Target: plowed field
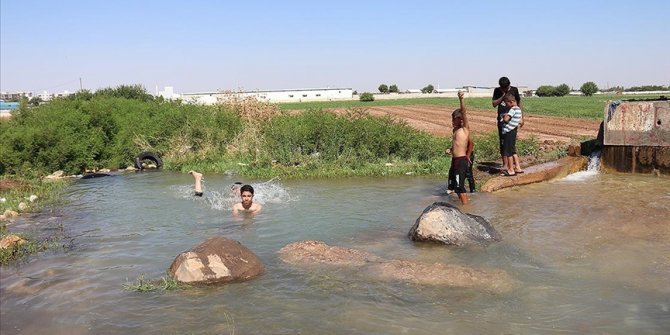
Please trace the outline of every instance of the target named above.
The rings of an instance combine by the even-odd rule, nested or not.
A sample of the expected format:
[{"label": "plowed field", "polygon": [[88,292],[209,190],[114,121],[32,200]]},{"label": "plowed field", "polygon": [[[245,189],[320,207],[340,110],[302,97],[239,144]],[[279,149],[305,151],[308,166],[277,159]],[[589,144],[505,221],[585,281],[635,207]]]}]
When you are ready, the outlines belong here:
[{"label": "plowed field", "polygon": [[[600,121],[596,120],[556,117],[524,114],[525,124],[519,131],[519,137],[524,138],[534,134],[541,142],[550,143],[568,143],[574,140],[579,140],[585,137],[596,138]],[[388,115],[397,119],[404,120],[409,125],[417,129],[429,132],[438,136],[451,136],[452,129],[451,124],[451,115],[452,109],[443,106],[421,105],[411,106],[383,106],[371,107],[366,110],[373,115]],[[496,125],[495,121],[496,113],[492,110],[468,110],[468,116],[471,130],[475,135],[496,132]],[[343,109],[337,109],[336,112],[343,112]]]}]

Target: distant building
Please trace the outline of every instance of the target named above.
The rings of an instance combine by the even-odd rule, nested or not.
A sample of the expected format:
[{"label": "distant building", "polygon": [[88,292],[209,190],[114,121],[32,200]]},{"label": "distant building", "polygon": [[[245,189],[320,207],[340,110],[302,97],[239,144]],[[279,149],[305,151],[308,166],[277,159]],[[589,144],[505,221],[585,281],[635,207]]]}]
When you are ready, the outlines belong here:
[{"label": "distant building", "polygon": [[225,100],[228,95],[234,94],[241,98],[250,97],[254,97],[258,100],[272,102],[293,102],[316,101],[349,100],[353,98],[353,88],[311,88],[309,89],[292,89],[270,90],[240,91],[242,92],[211,92],[185,93],[181,94],[181,98],[185,103],[213,104],[219,101]]},{"label": "distant building", "polygon": [[0,100],[11,101],[18,101],[21,97],[25,97],[29,99],[33,97],[33,96],[32,92],[0,92]]}]

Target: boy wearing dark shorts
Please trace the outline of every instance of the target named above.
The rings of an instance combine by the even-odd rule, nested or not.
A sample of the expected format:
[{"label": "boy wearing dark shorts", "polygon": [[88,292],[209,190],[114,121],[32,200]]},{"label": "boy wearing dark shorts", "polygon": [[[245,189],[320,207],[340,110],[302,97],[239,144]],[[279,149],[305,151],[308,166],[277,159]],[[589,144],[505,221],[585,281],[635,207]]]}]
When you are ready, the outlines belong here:
[{"label": "boy wearing dark shorts", "polygon": [[510,107],[509,111],[504,115],[502,121],[505,123],[502,131],[503,135],[503,160],[507,162],[507,169],[502,172],[502,176],[513,176],[519,173],[524,173],[521,169],[518,156],[516,152],[516,144],[517,130],[520,124],[522,117],[522,110],[516,105],[516,101],[514,95],[508,93],[505,97],[505,104]]},{"label": "boy wearing dark shorts", "polygon": [[466,177],[469,166],[468,150],[470,138],[469,126],[466,114],[466,110],[464,104],[464,93],[459,90],[458,95],[461,109],[457,109],[452,112],[452,121],[453,133],[451,153],[453,155],[449,174],[448,189],[453,190],[458,196],[463,205],[467,204],[469,200],[467,196],[467,192],[465,187]]}]

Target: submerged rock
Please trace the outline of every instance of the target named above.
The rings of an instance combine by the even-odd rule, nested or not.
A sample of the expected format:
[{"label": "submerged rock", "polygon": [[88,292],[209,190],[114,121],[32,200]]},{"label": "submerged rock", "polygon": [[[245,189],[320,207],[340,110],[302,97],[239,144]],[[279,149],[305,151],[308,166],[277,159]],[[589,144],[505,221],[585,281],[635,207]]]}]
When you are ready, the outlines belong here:
[{"label": "submerged rock", "polygon": [[516,280],[503,270],[489,269],[478,269],[455,265],[448,265],[440,263],[427,263],[408,260],[387,260],[361,250],[331,246],[323,242],[310,240],[295,242],[284,247],[278,252],[281,260],[290,264],[306,268],[325,265],[335,266],[339,269],[348,268],[353,272],[373,281],[396,281],[424,285],[435,285],[481,289],[486,291],[500,293],[508,291],[516,287]]},{"label": "submerged rock", "polygon": [[357,266],[363,265],[371,261],[376,261],[380,258],[366,252],[354,249],[332,246],[320,241],[308,240],[291,243],[285,246],[278,252],[281,260],[288,263],[297,265],[306,264],[346,265]]},{"label": "submerged rock", "polygon": [[189,250],[178,255],[173,262],[168,271],[171,276],[179,282],[195,284],[210,284],[237,281],[244,281],[255,277],[263,273],[264,269],[263,265],[257,256],[239,242],[221,237],[215,237],[207,240]]},{"label": "submerged rock", "polygon": [[368,273],[377,279],[386,281],[394,280],[426,285],[440,285],[458,287],[472,287],[483,288],[488,291],[497,292],[502,292],[512,290],[516,285],[516,281],[506,272],[502,270],[490,269],[479,269],[439,263],[427,263],[403,260],[393,260],[379,263],[372,265],[367,269]]},{"label": "submerged rock", "polygon": [[414,241],[429,241],[458,246],[473,245],[486,245],[501,239],[499,234],[490,223],[480,216],[464,213],[454,206],[444,202],[435,202],[424,210],[408,233],[409,238]]}]

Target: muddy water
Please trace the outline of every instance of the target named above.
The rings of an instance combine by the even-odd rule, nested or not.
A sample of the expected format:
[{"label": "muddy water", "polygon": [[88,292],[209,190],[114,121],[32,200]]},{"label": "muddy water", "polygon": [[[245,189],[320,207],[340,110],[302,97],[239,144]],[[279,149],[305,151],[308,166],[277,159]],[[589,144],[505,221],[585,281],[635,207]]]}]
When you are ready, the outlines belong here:
[{"label": "muddy water", "polygon": [[[13,224],[33,234],[58,233],[68,248],[40,254],[19,265],[1,268],[1,334],[297,334],[560,334],[570,333],[623,334],[666,334],[670,332],[670,178],[652,176],[579,174],[563,180],[490,194],[474,194],[467,211],[484,216],[502,233],[503,241],[487,248],[459,249],[412,243],[405,236],[422,210],[434,201],[454,201],[442,195],[444,181],[432,178],[348,179],[255,182],[258,201],[265,203],[265,212],[252,219],[235,220],[228,209],[232,202],[225,189],[235,180],[222,176],[205,176],[205,198],[192,198],[189,175],[156,172],[81,181],[69,189],[67,206]],[[400,282],[377,282],[350,269],[297,268],[281,263],[276,253],[283,245],[302,239],[317,239],[333,245],[362,249],[388,259],[405,259],[504,270],[520,282],[512,292],[492,293],[485,290],[411,284]],[[223,286],[143,293],[125,291],[122,285],[143,276],[148,279],[160,279],[177,254],[216,234],[238,240],[255,252],[266,265],[267,273],[252,281]]]}]

